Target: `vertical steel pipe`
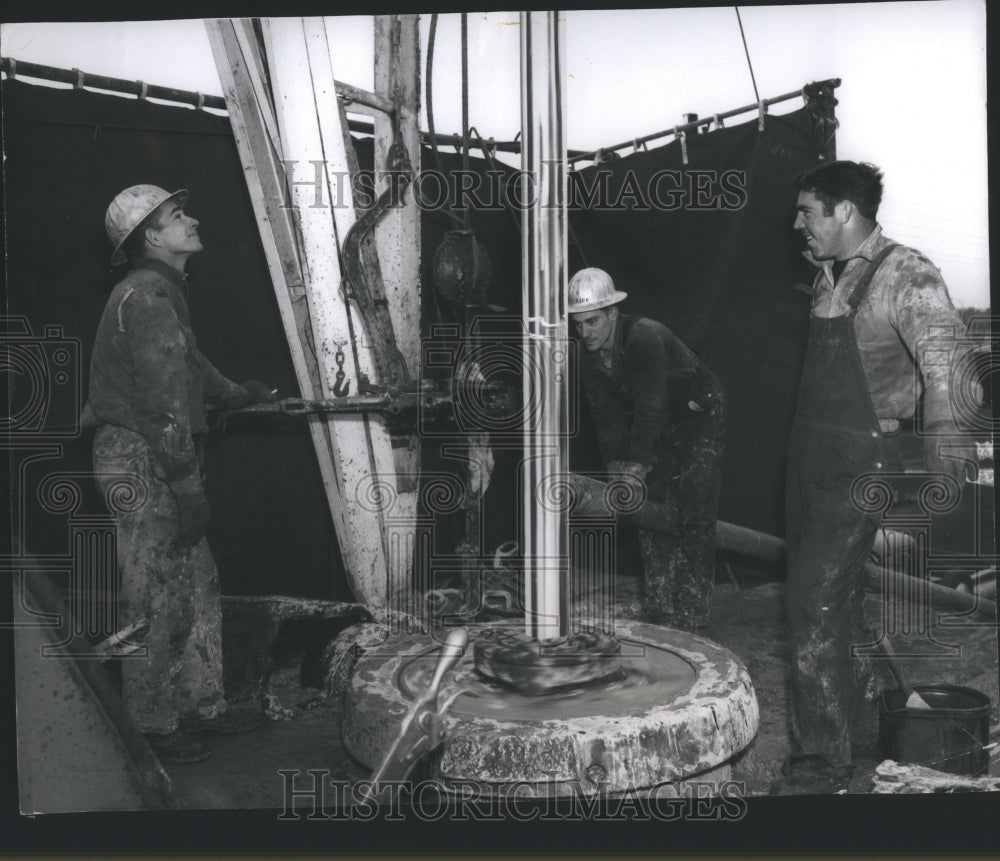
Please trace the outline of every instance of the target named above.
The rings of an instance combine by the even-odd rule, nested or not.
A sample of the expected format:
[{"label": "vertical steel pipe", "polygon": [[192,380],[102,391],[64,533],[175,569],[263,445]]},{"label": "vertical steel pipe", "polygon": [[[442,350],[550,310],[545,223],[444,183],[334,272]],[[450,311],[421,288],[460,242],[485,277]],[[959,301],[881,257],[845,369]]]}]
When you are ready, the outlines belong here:
[{"label": "vertical steel pipe", "polygon": [[525,437],[521,495],[525,566],[526,634],[538,640],[552,639],[567,632],[568,582],[568,527],[566,514],[559,504],[568,474],[567,441],[567,351],[566,304],[567,285],[566,148],[564,125],[564,36],[557,12],[521,12],[522,202],[522,293],[525,337],[524,386]]}]

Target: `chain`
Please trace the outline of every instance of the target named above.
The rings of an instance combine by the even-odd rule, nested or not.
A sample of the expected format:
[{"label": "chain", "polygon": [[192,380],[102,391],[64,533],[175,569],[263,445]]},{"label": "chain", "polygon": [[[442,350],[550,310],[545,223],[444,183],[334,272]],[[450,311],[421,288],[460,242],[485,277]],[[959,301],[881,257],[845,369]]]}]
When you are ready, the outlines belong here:
[{"label": "chain", "polygon": [[335,342],[338,348],[335,357],[337,368],[333,392],[336,397],[343,397],[349,395],[350,386],[350,382],[345,382],[346,374],[344,370],[345,359],[344,346],[347,342]]}]

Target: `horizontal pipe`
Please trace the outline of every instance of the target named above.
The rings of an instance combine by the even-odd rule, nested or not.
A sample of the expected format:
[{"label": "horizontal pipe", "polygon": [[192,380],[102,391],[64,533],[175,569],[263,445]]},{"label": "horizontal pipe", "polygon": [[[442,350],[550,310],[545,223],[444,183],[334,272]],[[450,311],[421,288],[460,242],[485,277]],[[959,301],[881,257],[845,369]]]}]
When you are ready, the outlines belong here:
[{"label": "horizontal pipe", "polygon": [[0,70],[12,78],[17,75],[70,84],[79,87],[88,87],[139,96],[222,110],[227,108],[223,97],[182,90],[144,83],[140,81],[132,81],[81,72],[75,69],[66,70],[5,57],[0,59]]},{"label": "horizontal pipe", "polygon": [[724,550],[742,553],[769,562],[781,562],[785,557],[785,541],[775,536],[748,528],[722,521],[717,521],[716,528],[716,535],[717,547]]},{"label": "horizontal pipe", "polygon": [[[719,549],[741,553],[770,562],[779,562],[784,558],[785,544],[783,539],[751,529],[722,521],[716,521],[716,542]],[[603,482],[586,476],[570,474],[576,504],[570,516],[594,516],[611,518],[616,516],[608,503],[609,495],[614,498],[614,488]],[[677,533],[681,519],[675,504],[648,500],[637,510],[617,515],[620,522],[626,525],[670,533]]]},{"label": "horizontal pipe", "polygon": [[[138,96],[142,95],[144,83],[86,73],[73,69],[64,69],[3,57],[0,61],[0,70],[10,78],[21,76]],[[226,112],[227,106],[223,97],[149,84],[145,86],[145,97],[189,105],[205,107]],[[385,113],[393,111],[393,103],[382,97],[340,81],[335,81],[337,95],[347,101],[354,102]],[[437,134],[432,137],[428,132],[420,132],[423,143],[460,147],[463,142],[460,134]],[[520,142],[490,141],[486,146],[495,151],[520,153]],[[348,120],[349,130],[374,136],[374,124],[362,121]],[[478,146],[485,151],[484,143]]]},{"label": "horizontal pipe", "polygon": [[[521,153],[521,145],[519,141],[512,141],[506,142],[480,139],[476,142],[470,139],[469,143],[483,151],[489,150],[516,153]],[[459,150],[463,145],[463,137],[459,134],[436,133],[432,135],[428,132],[421,132],[423,143],[451,146]]]},{"label": "horizontal pipe", "polygon": [[[19,75],[138,96],[142,94],[143,83],[59,68],[3,57],[0,61],[0,70],[11,78]],[[710,124],[717,119],[726,119],[759,108],[756,104],[739,108],[611,146],[589,151],[568,150],[568,160],[570,164],[591,159],[599,152],[612,152],[674,134],[677,130],[686,131]],[[149,98],[223,111],[227,110],[224,97],[148,84],[144,95]],[[338,80],[335,84],[338,96],[388,114],[394,107],[389,100]],[[421,131],[421,141],[426,144],[462,148],[463,136],[459,134],[430,133]],[[483,151],[521,153],[520,141],[478,141],[473,144]],[[349,129],[358,133],[374,135],[374,124],[349,119]],[[764,104],[768,105],[788,100],[802,95],[803,89],[764,100]],[[840,85],[840,79],[821,82],[835,88]]]},{"label": "horizontal pipe", "polygon": [[[679,132],[685,132],[695,130],[703,126],[708,126],[717,120],[724,120],[741,114],[759,110],[759,105],[755,103],[724,112],[704,117],[695,121],[683,124],[644,136],[587,152],[571,154],[567,160],[571,163],[583,160],[593,159],[598,153],[607,152],[614,152],[620,149],[636,146]],[[767,106],[803,96],[806,88],[802,89],[783,94],[769,99],[762,100],[763,106]],[[828,85],[831,89],[840,86],[840,78],[820,82],[820,85]]]},{"label": "horizontal pipe", "polygon": [[[997,603],[991,600],[934,583],[928,583],[932,608],[943,610],[952,610],[964,613],[974,611],[987,620],[995,622],[997,618]],[[881,592],[887,582],[895,594],[912,594],[914,586],[912,577],[889,568],[882,568],[869,562],[865,567],[865,585],[870,591]]]},{"label": "horizontal pipe", "polygon": [[[768,562],[780,562],[785,556],[786,542],[779,537],[722,521],[716,521],[716,539],[718,549],[742,553]],[[965,612],[975,611],[987,619],[995,621],[997,617],[997,605],[995,601],[934,583],[928,583],[931,603],[937,609]],[[615,516],[607,502],[607,483],[581,475],[571,474],[571,482],[575,496],[575,506],[570,516],[595,516],[611,518]],[[619,521],[627,525],[670,533],[677,533],[680,518],[676,506],[647,500],[636,512],[618,516]],[[905,588],[910,593],[913,589],[912,578],[895,570],[868,563],[865,567],[865,583],[870,590],[881,591],[887,578],[898,594]]]},{"label": "horizontal pipe", "polygon": [[[5,57],[0,60],[0,71],[11,77],[18,75],[40,79],[138,96],[142,95],[145,85],[145,97],[212,108],[225,111],[227,107],[223,97],[165,87],[157,85],[81,72],[76,69],[62,69]],[[384,113],[391,113],[394,109],[392,102],[380,96],[343,82],[335,81],[336,94],[346,101],[361,104]]]}]

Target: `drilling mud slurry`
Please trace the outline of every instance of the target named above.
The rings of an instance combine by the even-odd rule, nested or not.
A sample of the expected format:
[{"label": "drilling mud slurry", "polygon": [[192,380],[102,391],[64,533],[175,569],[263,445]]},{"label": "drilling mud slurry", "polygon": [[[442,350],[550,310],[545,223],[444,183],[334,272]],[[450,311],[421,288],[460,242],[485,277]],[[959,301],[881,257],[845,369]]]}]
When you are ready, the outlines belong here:
[{"label": "drilling mud slurry", "polygon": [[[469,662],[459,665],[448,685],[467,688],[469,693],[456,699],[449,712],[454,715],[497,717],[512,720],[537,721],[623,713],[669,703],[690,690],[697,676],[694,667],[674,652],[635,641],[621,640],[621,670],[608,680],[567,687],[552,692],[535,695],[524,694],[486,679]],[[399,685],[404,695],[411,699],[428,685],[435,666],[431,658],[438,651],[431,648],[427,657],[419,656],[404,664],[399,672]]]},{"label": "drilling mud slurry", "polygon": [[[604,791],[640,788],[717,772],[753,739],[759,724],[758,704],[747,670],[734,654],[710,640],[688,633],[636,622],[619,622],[615,632],[621,643],[622,675],[605,681],[537,696],[515,693],[477,675],[470,647],[443,684],[442,697],[462,684],[477,694],[458,697],[446,717],[447,737],[429,765],[441,780],[470,780],[489,788],[521,781],[540,786],[553,782],[594,786],[588,774],[601,773]],[[427,636],[395,637],[360,658],[344,701],[341,725],[345,749],[359,762],[372,768],[392,745],[415,692],[423,690],[436,664],[440,646]],[[469,631],[474,642],[478,631]]]}]

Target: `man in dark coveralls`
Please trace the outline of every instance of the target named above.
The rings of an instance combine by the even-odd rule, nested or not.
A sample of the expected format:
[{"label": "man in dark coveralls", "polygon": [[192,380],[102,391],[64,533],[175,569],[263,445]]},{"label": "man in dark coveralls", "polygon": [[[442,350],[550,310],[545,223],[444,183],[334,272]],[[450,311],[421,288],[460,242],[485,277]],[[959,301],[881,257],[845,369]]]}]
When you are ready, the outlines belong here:
[{"label": "man in dark coveralls", "polygon": [[222,685],[221,608],[218,574],[205,535],[210,515],[200,460],[206,403],[229,409],[275,399],[267,385],[253,380],[240,386],[224,377],[197,349],[188,314],[186,265],[189,257],[203,249],[196,220],[184,211],[188,191],[169,192],[152,185],[136,185],[122,191],[108,207],[104,226],[114,248],[112,264],[131,263],[130,271],[111,293],[97,330],[91,365],[89,398],[84,413],[84,425],[97,427],[93,448],[96,478],[112,510],[117,512],[117,549],[121,572],[120,615],[129,622],[148,618],[147,657],[122,660],[123,699],[153,749],[163,762],[195,762],[210,755],[197,736],[204,730],[238,731],[248,728],[227,714]]},{"label": "man in dark coveralls", "polygon": [[628,295],[616,289],[608,272],[589,267],[576,273],[570,281],[568,309],[573,327],[582,345],[581,377],[608,477],[626,481],[655,501],[676,503],[680,519],[676,534],[638,529],[645,601],[640,615],[649,620],[693,631],[708,624],[715,573],[715,530],[723,451],[723,396],[720,383],[685,344],[659,322],[638,316],[621,314],[616,306]]},{"label": "man in dark coveralls", "polygon": [[924,455],[928,471],[953,476],[961,487],[975,465],[975,445],[960,434],[952,410],[955,382],[951,375],[957,340],[964,330],[938,269],[922,254],[887,239],[875,219],[882,194],[881,172],[870,164],[841,161],[822,165],[797,177],[798,199],[794,226],[807,240],[806,258],[820,268],[814,281],[809,342],[789,446],[786,502],[787,598],[792,647],[791,703],[793,747],[773,794],[832,792],[844,786],[852,770],[852,724],[860,743],[871,729],[874,711],[865,703],[862,664],[850,654],[853,636],[863,630],[863,567],[873,545],[878,518],[858,509],[852,499],[852,486],[857,478],[899,469],[896,435],[901,420],[912,418],[923,393]]}]

